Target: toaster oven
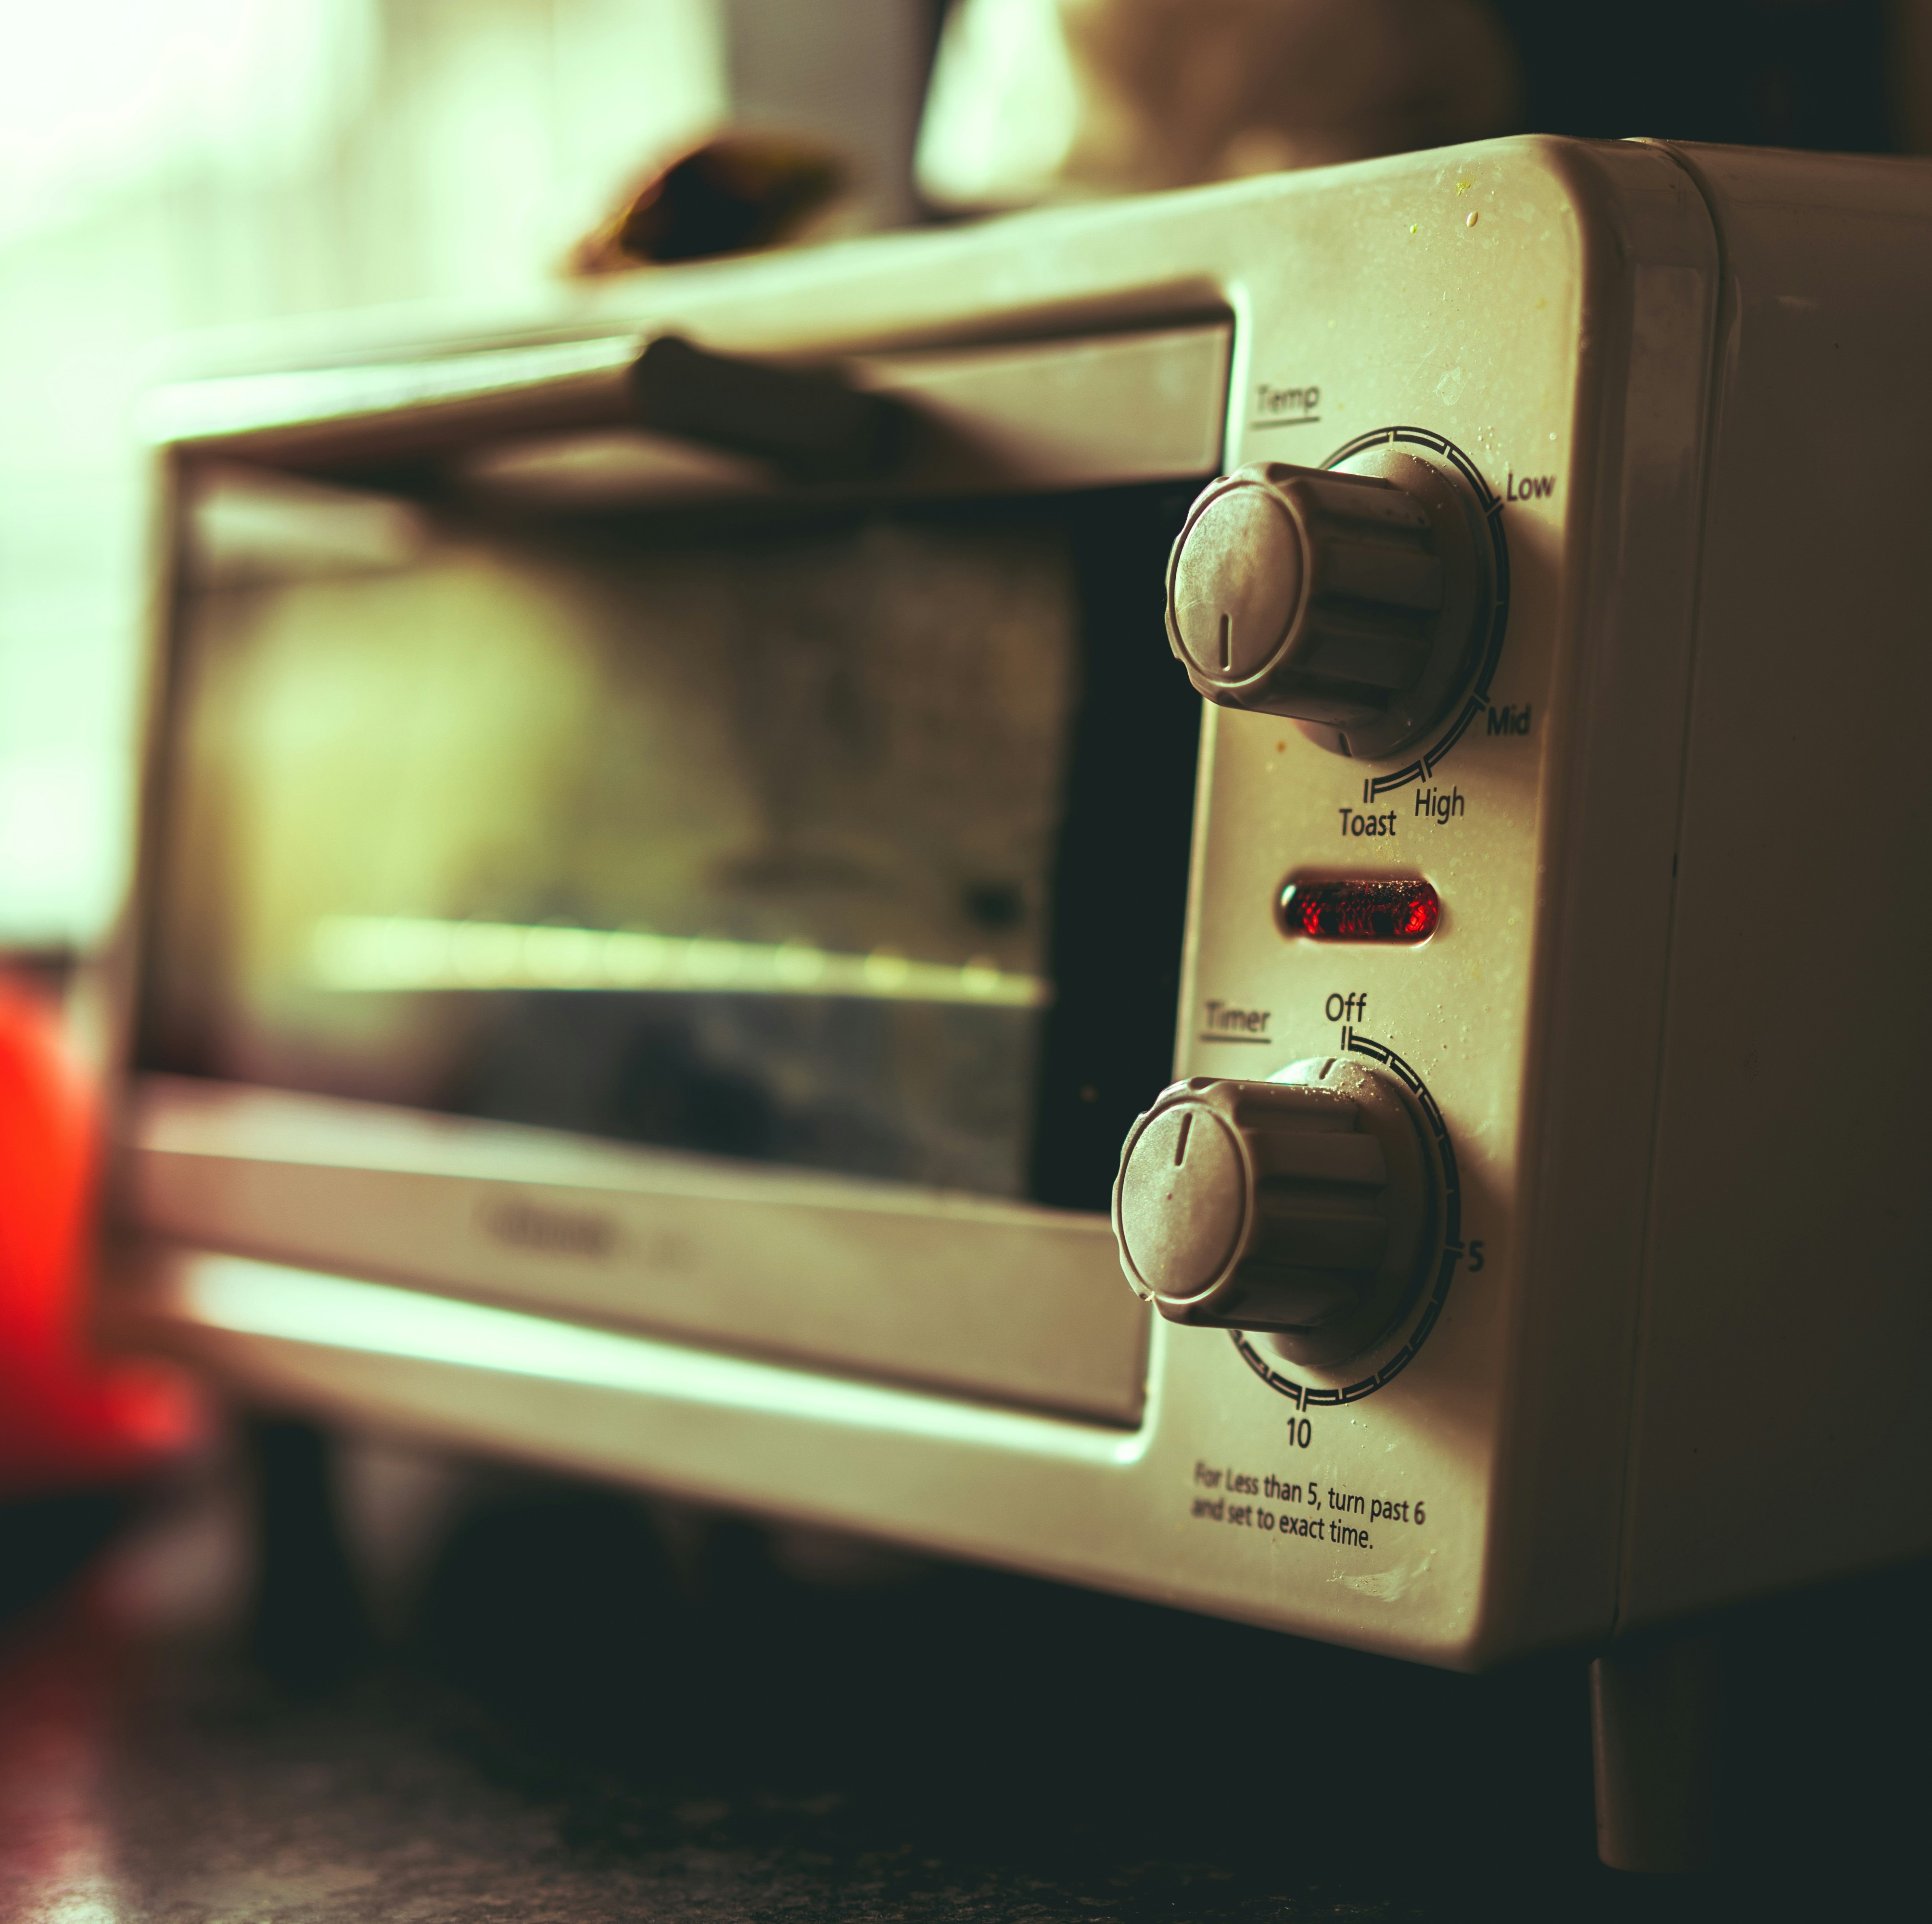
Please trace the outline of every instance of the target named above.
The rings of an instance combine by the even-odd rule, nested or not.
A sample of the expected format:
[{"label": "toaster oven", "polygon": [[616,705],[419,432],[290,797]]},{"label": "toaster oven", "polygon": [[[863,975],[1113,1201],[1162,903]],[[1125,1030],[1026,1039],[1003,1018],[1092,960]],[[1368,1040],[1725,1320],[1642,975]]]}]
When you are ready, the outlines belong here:
[{"label": "toaster oven", "polygon": [[[1932,703],[1923,595],[1932,168],[1913,163],[1528,138],[632,277],[482,316],[386,315],[204,345],[147,403],[166,535],[141,858],[129,934],[108,1319],[267,1400],[1459,1668],[1561,1645],[1615,1653],[1737,1599],[1924,1552],[1932,1425],[1916,1371],[1932,1338],[1922,889],[1932,803],[1905,742],[1851,740],[1846,704],[1909,735]],[[1642,1714],[1602,1672],[1608,1851],[1640,1862],[1616,1761]]]}]

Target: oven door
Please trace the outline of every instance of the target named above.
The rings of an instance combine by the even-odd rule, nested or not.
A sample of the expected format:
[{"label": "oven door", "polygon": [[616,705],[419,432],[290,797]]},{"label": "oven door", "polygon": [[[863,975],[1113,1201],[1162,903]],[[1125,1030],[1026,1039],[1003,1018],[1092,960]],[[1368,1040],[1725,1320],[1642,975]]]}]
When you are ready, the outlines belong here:
[{"label": "oven door", "polygon": [[916,430],[889,472],[806,481],[755,457],[574,415],[537,372],[465,395],[462,358],[234,382],[174,394],[176,586],[142,879],[143,935],[121,1212],[172,1263],[238,1255],[288,1267],[388,1281],[1123,1426],[1140,1419],[1147,1319],[1120,1280],[1104,1213],[1120,1139],[1170,1066],[1199,706],[1161,636],[1162,568],[1188,500],[1219,465],[1229,329],[1212,321],[1095,337],[870,358],[845,373]]}]

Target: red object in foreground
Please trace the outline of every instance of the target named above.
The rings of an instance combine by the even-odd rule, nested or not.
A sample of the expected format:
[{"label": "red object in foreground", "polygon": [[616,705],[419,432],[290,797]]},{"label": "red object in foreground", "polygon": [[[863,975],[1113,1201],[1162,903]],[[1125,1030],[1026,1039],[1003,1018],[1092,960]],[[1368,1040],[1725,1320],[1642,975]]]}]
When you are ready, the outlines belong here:
[{"label": "red object in foreground", "polygon": [[98,1146],[98,1101],[89,1080],[66,1045],[56,1017],[36,994],[0,978],[0,1497],[126,1479],[192,1441],[199,1429],[198,1410],[182,1379],[149,1365],[104,1360],[89,1353],[85,1341],[86,1291],[91,1276],[92,1211]]},{"label": "red object in foreground", "polygon": [[1436,891],[1427,882],[1376,880],[1287,883],[1282,889],[1278,907],[1283,932],[1323,941],[1414,943],[1424,940],[1434,932],[1440,919],[1441,904]]}]

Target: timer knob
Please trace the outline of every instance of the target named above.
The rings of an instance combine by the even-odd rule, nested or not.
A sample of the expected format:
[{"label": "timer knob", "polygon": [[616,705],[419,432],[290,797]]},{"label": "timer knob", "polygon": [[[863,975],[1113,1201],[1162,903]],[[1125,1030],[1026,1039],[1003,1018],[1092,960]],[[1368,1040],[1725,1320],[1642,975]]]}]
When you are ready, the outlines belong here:
[{"label": "timer knob", "polygon": [[1482,511],[1457,471],[1388,443],[1378,443],[1334,469],[1310,469],[1270,461],[1246,466],[1211,484],[1193,503],[1171,554],[1167,576],[1167,630],[1171,647],[1199,694],[1217,704],[1295,718],[1322,745],[1353,757],[1386,757],[1408,745],[1441,719],[1474,670],[1493,602]]},{"label": "timer knob", "polygon": [[1128,1134],[1113,1194],[1112,1222],[1124,1270],[1136,1292],[1173,1322],[1275,1332],[1275,1346],[1297,1362],[1326,1365],[1371,1347],[1410,1307],[1433,1248],[1439,1206],[1433,1164],[1419,1122],[1399,1083],[1366,1065],[1334,1057],[1300,1062],[1268,1082],[1194,1078],[1167,1088]]}]

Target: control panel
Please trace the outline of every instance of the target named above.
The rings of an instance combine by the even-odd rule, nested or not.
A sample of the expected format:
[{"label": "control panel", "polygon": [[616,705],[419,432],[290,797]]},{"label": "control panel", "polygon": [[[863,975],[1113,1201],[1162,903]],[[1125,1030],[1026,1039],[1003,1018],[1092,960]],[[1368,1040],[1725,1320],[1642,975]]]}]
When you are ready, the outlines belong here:
[{"label": "control panel", "polygon": [[[1253,461],[1212,482],[1192,504],[1168,561],[1168,646],[1195,688],[1214,706],[1202,892],[1180,1051],[1190,1073],[1156,1098],[1124,1142],[1112,1218],[1123,1269],[1132,1290],[1172,1324],[1228,1332],[1247,1369],[1303,1411],[1359,1403],[1406,1370],[1436,1329],[1459,1272],[1488,1265],[1492,1235],[1468,1230],[1462,1170],[1438,1080],[1470,1080],[1471,1014],[1510,981],[1507,959],[1529,924],[1525,863],[1534,811],[1486,805],[1533,774],[1534,696],[1496,710],[1492,699],[1509,625],[1511,579],[1502,496],[1470,455],[1442,435],[1394,425],[1345,443],[1319,468]],[[1504,1002],[1489,1055],[1506,1065],[1522,1010]],[[1492,1119],[1504,1085],[1492,1080],[1477,1110]],[[1500,895],[1513,911],[1482,913]]]}]

